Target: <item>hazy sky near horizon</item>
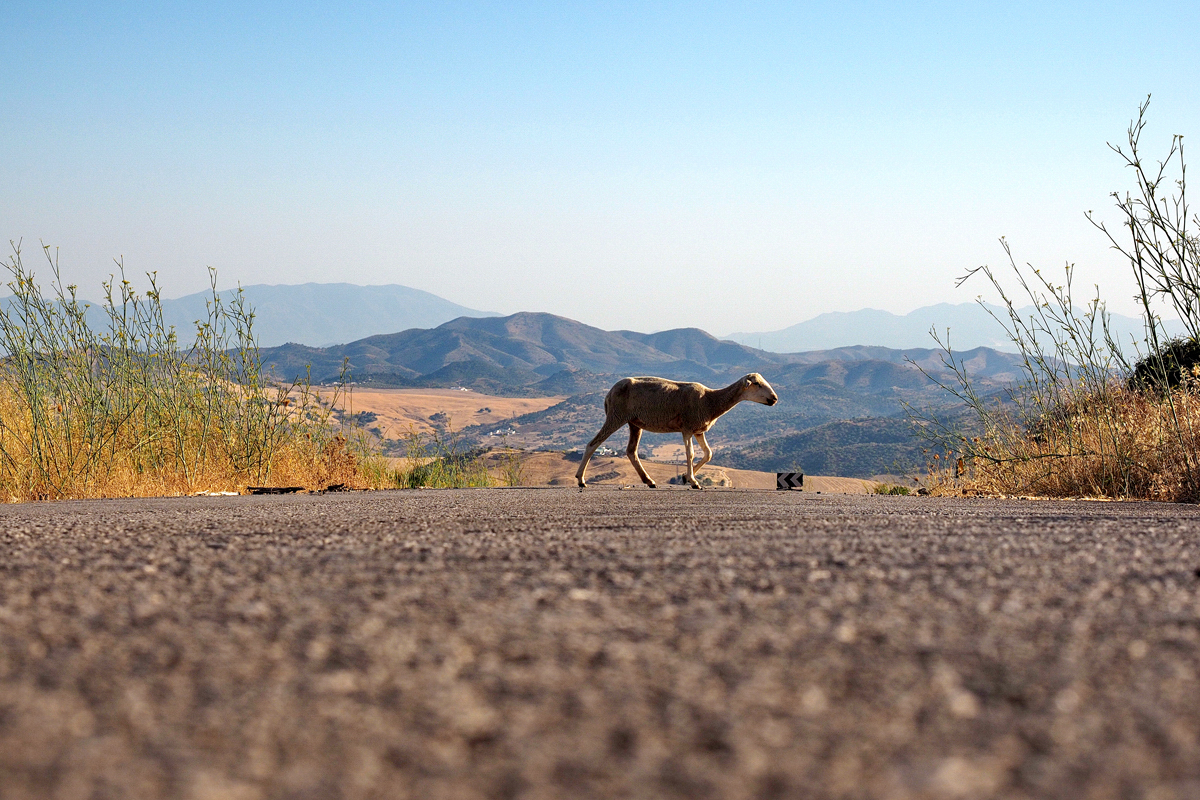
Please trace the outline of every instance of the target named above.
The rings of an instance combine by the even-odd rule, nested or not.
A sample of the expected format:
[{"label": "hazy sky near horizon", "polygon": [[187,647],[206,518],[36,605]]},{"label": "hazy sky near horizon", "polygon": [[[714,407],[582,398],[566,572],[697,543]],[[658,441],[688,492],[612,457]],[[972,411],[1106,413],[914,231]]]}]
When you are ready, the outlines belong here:
[{"label": "hazy sky near horizon", "polygon": [[1153,93],[1145,150],[1161,157],[1174,133],[1200,135],[1200,5],[1194,2],[1092,3],[458,3],[454,4],[86,3],[8,1],[0,10],[7,41],[0,87],[0,235],[23,240],[26,263],[37,263],[39,239],[59,247],[63,275],[92,298],[119,255],[132,276],[155,269],[168,297],[205,289],[210,264],[222,284],[333,282],[406,284],[485,311],[549,311],[603,327],[647,330],[696,325],[717,334],[782,328],[822,313],[872,307],[901,313],[935,302],[968,302],[986,287],[954,288],[954,279],[972,266],[1004,262],[997,238],[1006,235],[1018,258],[1052,270],[1074,261],[1084,288],[1098,281],[1113,310],[1134,314],[1128,270],[1083,216],[1090,208],[1114,222],[1109,192],[1134,185],[1105,142],[1119,142],[1145,95]]}]

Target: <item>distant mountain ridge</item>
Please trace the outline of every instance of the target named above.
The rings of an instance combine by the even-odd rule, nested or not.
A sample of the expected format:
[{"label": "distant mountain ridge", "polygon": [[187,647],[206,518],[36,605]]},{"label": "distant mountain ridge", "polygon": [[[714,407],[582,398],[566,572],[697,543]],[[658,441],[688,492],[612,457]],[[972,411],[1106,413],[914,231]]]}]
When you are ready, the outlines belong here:
[{"label": "distant mountain ridge", "polygon": [[[734,370],[775,363],[768,355],[734,343],[723,342],[695,328],[660,334],[643,334],[627,331],[607,331],[552,314],[523,312],[506,317],[459,318],[430,329],[416,329],[369,337],[337,347],[315,348],[292,344],[262,350],[264,361],[282,377],[292,377],[310,364],[314,380],[334,380],[347,358],[355,379],[402,386],[460,384],[495,391],[525,388],[551,378],[561,383],[570,373],[583,372],[609,383],[612,374],[640,374],[669,371],[681,379],[707,379]],[[655,347],[655,342],[668,347],[668,352]]]},{"label": "distant mountain ridge", "polygon": [[[413,329],[432,328],[459,317],[491,317],[499,314],[465,307],[428,292],[397,284],[363,286],[346,283],[258,284],[240,287],[244,298],[254,315],[253,332],[261,347],[276,347],[290,342],[312,347],[322,347],[356,341],[369,336]],[[189,343],[195,337],[197,320],[207,320],[211,291],[204,291],[173,299],[161,299],[164,323],[175,328],[181,342]],[[80,298],[88,307],[86,321],[96,329],[107,330],[109,321],[101,302]],[[237,288],[218,291],[223,302],[228,303],[237,295]],[[11,307],[13,296],[0,297],[0,306]]]},{"label": "distant mountain ridge", "polygon": [[[259,284],[242,287],[243,295],[255,313],[253,328],[262,347],[274,347],[291,341],[320,346],[350,342],[385,332],[434,327],[461,316],[480,317],[496,316],[493,312],[478,311],[452,302],[431,293],[398,284],[363,286],[346,283],[308,283],[297,285],[273,285]],[[162,301],[165,321],[182,334],[194,332],[194,321],[207,317],[206,301],[212,298],[210,291]],[[223,298],[231,298],[237,290],[220,291]]]},{"label": "distant mountain ridge", "polygon": [[[481,318],[502,316],[496,313],[469,308],[422,290],[396,284],[364,286],[346,283],[307,283],[296,285],[256,284],[242,287],[243,295],[255,313],[254,330],[261,347],[274,347],[289,343],[319,348],[415,329],[432,329],[461,317]],[[903,316],[875,309],[827,313],[776,331],[732,333],[722,339],[726,348],[737,345],[773,353],[813,352],[860,346],[873,346],[899,350],[937,347],[929,331],[950,332],[950,342],[957,351],[986,347],[1013,352],[1014,348],[1000,325],[988,313],[988,309],[1006,320],[1004,308],[973,303],[944,303],[919,308]],[[182,339],[190,339],[196,320],[205,318],[210,292],[201,292],[162,302],[165,321],[176,328]],[[685,360],[694,360],[683,348],[696,344],[685,328],[647,334],[630,331],[611,331]],[[1123,345],[1143,339],[1141,319],[1113,314],[1112,326]],[[98,303],[92,303],[89,320],[100,326],[106,322]],[[1169,322],[1165,325],[1170,335],[1181,335],[1183,326]],[[237,290],[222,290],[222,299],[230,300]],[[1026,317],[1032,307],[1019,310]]]},{"label": "distant mountain ridge", "polygon": [[[1015,349],[996,320],[988,314],[988,308],[1007,322],[1007,311],[1001,307],[989,305],[986,309],[976,302],[958,304],[943,303],[919,308],[905,315],[874,309],[865,309],[849,312],[829,312],[781,330],[762,332],[737,332],[725,337],[731,341],[776,352],[813,351],[860,345],[874,345],[897,349],[936,347],[930,333],[932,328],[942,336],[950,328],[950,343],[956,351],[984,347],[1010,351]],[[1139,342],[1143,337],[1142,320],[1113,313],[1110,326],[1122,345],[1128,345],[1132,337]],[[1027,318],[1034,308],[1018,309]],[[1168,330],[1174,334],[1179,326],[1168,323]]]}]

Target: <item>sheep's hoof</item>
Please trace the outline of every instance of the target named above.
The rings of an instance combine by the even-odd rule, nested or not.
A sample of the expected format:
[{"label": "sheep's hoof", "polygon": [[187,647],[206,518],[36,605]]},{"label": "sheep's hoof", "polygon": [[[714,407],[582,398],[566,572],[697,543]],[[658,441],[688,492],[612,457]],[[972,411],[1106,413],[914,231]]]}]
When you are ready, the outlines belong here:
[{"label": "sheep's hoof", "polygon": [[580,479],[578,481],[578,488],[581,490],[585,488],[586,488],[586,484],[584,480]]},{"label": "sheep's hoof", "polygon": [[647,486],[652,489],[653,489],[657,488],[657,484],[652,481],[646,481]]}]

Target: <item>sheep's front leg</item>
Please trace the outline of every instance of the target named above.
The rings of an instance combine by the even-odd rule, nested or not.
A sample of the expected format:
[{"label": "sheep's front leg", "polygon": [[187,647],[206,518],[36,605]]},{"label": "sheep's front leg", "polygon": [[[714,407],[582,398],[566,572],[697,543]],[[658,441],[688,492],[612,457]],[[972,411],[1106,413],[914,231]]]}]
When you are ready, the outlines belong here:
[{"label": "sheep's front leg", "polygon": [[637,451],[642,429],[630,423],[630,437],[627,449],[627,454],[633,466],[643,482],[651,488],[656,488],[655,482],[649,477],[640,461]]},{"label": "sheep's front leg", "polygon": [[694,452],[691,433],[685,432],[683,436],[686,460],[686,477],[689,484],[692,488],[700,489],[701,487],[695,477],[693,465]]}]

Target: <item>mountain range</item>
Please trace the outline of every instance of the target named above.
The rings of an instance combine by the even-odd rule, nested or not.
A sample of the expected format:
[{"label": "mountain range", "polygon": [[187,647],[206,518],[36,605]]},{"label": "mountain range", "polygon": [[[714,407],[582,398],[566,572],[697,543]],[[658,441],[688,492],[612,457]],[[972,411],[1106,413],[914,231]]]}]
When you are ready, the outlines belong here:
[{"label": "mountain range", "polygon": [[[320,348],[408,330],[435,328],[460,317],[495,317],[499,314],[465,307],[433,294],[401,285],[362,286],[345,283],[310,283],[298,285],[253,285],[242,287],[243,295],[255,312],[254,330],[261,347],[273,347],[289,343]],[[950,328],[950,340],[956,351],[984,347],[1014,351],[1001,326],[988,311],[1006,319],[1003,308],[975,303],[951,304],[943,303],[919,308],[903,316],[875,309],[826,313],[780,330],[732,333],[722,339],[756,349],[779,353],[824,350],[860,345],[872,345],[900,349],[937,347],[929,332],[932,328],[942,335]],[[161,301],[165,320],[185,338],[194,330],[194,321],[205,317],[209,291]],[[1143,339],[1141,319],[1112,314],[1112,327],[1122,343]],[[88,317],[99,325],[105,319],[96,303]],[[1167,322],[1167,330],[1175,336],[1182,332],[1181,326]],[[237,290],[220,292],[227,302]],[[1033,311],[1032,307],[1019,310],[1024,317]]]},{"label": "mountain range", "polygon": [[[710,383],[731,381],[750,371],[769,373],[769,378],[789,386],[820,381],[870,391],[925,387],[929,382],[913,364],[929,370],[942,369],[939,352],[929,348],[896,349],[860,346],[791,354],[773,353],[718,339],[696,327],[647,334],[630,331],[607,331],[552,314],[523,312],[505,317],[474,318],[461,317],[431,329],[412,329],[323,348],[291,344],[261,349],[264,366],[284,380],[310,373],[315,382],[337,381],[344,363],[349,365],[352,381],[380,386],[463,386],[485,392],[549,395],[609,387],[614,376],[651,374]],[[1003,381],[1016,377],[1018,359],[985,347],[958,354],[976,376]]]},{"label": "mountain range", "polygon": [[[489,317],[497,314],[465,307],[428,292],[400,285],[361,286],[347,283],[308,283],[297,285],[248,285],[240,288],[245,302],[254,311],[253,332],[261,347],[272,347],[291,342],[321,347],[358,340],[372,335],[418,328],[431,328],[460,317]],[[206,319],[213,292],[205,291],[173,299],[160,299],[164,324],[174,327],[182,342],[190,342],[195,335],[197,321]],[[98,330],[107,330],[110,322],[101,302],[84,299],[88,324]],[[229,306],[239,289],[219,291],[222,302]],[[0,309],[13,309],[14,297],[0,297]]]},{"label": "mountain range", "polygon": [[[960,304],[943,303],[920,308],[902,316],[873,308],[849,312],[829,312],[780,330],[761,332],[734,332],[725,337],[729,340],[771,351],[788,352],[829,349],[853,345],[871,344],[903,349],[936,346],[931,334],[932,329],[945,341],[946,331],[950,330],[950,344],[957,350],[985,347],[1011,351],[1016,349],[1007,338],[1001,325],[990,314],[995,314],[1007,323],[1009,314],[1003,307],[972,302]],[[1140,318],[1111,314],[1110,329],[1123,345],[1144,339],[1143,324]],[[1183,329],[1177,323],[1167,322],[1166,326],[1171,335],[1179,335]],[[1031,306],[1017,310],[1025,319],[1035,311]]]},{"label": "mountain range", "polygon": [[[308,283],[297,285],[253,285],[242,287],[243,296],[255,313],[253,328],[261,347],[269,347],[295,342],[324,346],[354,341],[371,335],[415,328],[431,328],[461,316],[486,317],[494,314],[465,307],[428,292],[400,285],[361,286],[345,283]],[[212,299],[210,291],[162,301],[165,322],[182,333],[195,331],[194,321],[207,317],[206,302]],[[237,290],[227,290],[220,293],[227,302]]]},{"label": "mountain range", "polygon": [[[248,285],[241,290],[255,312],[255,329],[261,346],[272,347],[290,342],[319,347],[358,341],[368,337],[419,328],[435,328],[460,317],[497,317],[496,313],[468,308],[427,292],[400,285],[361,286],[344,283],[320,284],[310,283],[299,285]],[[760,350],[779,353],[825,350],[858,345],[885,346],[894,349],[935,348],[931,328],[943,336],[949,327],[950,340],[956,351],[985,347],[1010,351],[1015,349],[989,311],[1006,320],[1006,312],[1000,307],[971,302],[959,304],[943,303],[919,308],[903,316],[876,309],[825,313],[778,331],[732,333],[722,339]],[[165,319],[182,331],[191,330],[194,320],[204,315],[208,292],[163,301]],[[1110,321],[1121,342],[1143,339],[1141,319],[1113,314]],[[1019,310],[1026,317],[1033,311],[1032,307]],[[640,334],[660,339],[664,334]]]}]

